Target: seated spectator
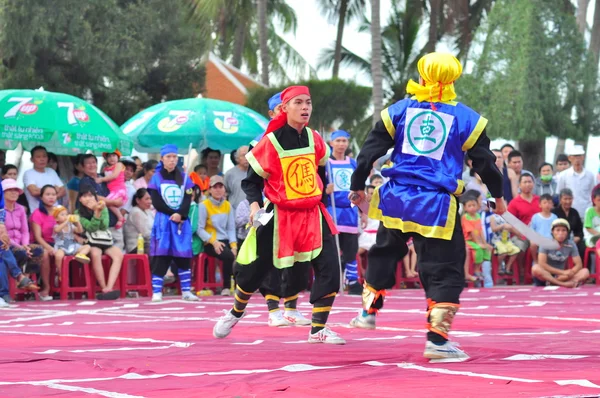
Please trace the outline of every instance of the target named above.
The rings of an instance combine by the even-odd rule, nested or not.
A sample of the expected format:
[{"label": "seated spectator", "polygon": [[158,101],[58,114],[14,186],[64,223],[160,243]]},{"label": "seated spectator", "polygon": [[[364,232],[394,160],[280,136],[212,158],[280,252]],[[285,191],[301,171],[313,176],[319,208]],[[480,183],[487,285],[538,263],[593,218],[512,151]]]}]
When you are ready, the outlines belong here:
[{"label": "seated spectator", "polygon": [[39,294],[40,300],[45,301],[51,301],[53,298],[49,295],[50,285],[49,277],[50,275],[50,260],[54,253],[54,248],[53,231],[56,221],[52,215],[53,209],[57,202],[57,198],[58,194],[56,188],[52,185],[44,185],[40,191],[40,202],[39,206],[32,214],[30,218],[30,224],[33,232],[32,243],[36,243],[42,246],[44,250],[41,269],[41,278],[43,283],[43,287]]},{"label": "seated spectator", "polygon": [[[539,197],[533,194],[534,183],[533,176],[529,174],[522,174],[519,178],[519,186],[521,193],[512,200],[508,206],[507,210],[525,224],[529,225],[534,215],[539,212]],[[520,250],[524,254],[529,247],[529,241],[519,235],[513,236],[513,242]]]},{"label": "seated spectator", "polygon": [[75,260],[83,264],[87,264],[91,261],[88,255],[90,252],[90,246],[86,244],[82,244],[83,240],[79,235],[84,233],[79,216],[69,215],[67,209],[63,206],[55,206],[52,214],[56,221],[54,228],[53,238],[55,243],[54,248],[54,252],[56,267],[56,273],[59,283],[61,279],[62,262],[65,256],[74,256]]},{"label": "seated spectator", "polygon": [[194,172],[190,174],[190,177],[195,184],[200,188],[203,195],[209,190],[210,186],[210,177],[208,177],[208,170],[205,164],[199,164],[194,168]]},{"label": "seated spectator", "polygon": [[[554,240],[559,243],[560,248],[555,250],[549,250],[541,247],[538,259],[538,263],[533,266],[531,274],[540,280],[559,286],[572,288],[583,284],[589,277],[589,273],[588,269],[582,267],[582,261],[577,250],[577,247],[573,241],[569,239],[570,227],[568,221],[564,219],[557,219],[552,223],[551,230]],[[569,269],[567,267],[569,256],[573,262],[573,267]]]},{"label": "seated spectator", "polygon": [[45,147],[37,146],[31,149],[31,158],[34,168],[26,171],[23,175],[23,183],[25,187],[25,194],[29,204],[29,208],[32,212],[39,208],[41,195],[40,191],[43,186],[50,185],[54,186],[57,194],[56,201],[65,196],[66,192],[63,182],[60,179],[55,170],[48,167],[48,154]]},{"label": "seated spectator", "polygon": [[155,160],[149,160],[144,163],[142,171],[138,174],[137,178],[134,182],[134,187],[137,189],[143,188],[147,189],[149,183],[155,172],[156,167],[159,163]]},{"label": "seated spectator", "polygon": [[585,242],[587,247],[595,247],[597,242],[600,237],[600,188],[595,188],[592,194],[593,200],[593,206],[587,209],[585,214],[584,227],[584,234]]},{"label": "seated spectator", "polygon": [[[112,237],[109,230],[109,212],[104,201],[99,200],[95,190],[88,186],[82,184],[80,188],[80,193],[78,199],[80,206],[76,214],[80,216],[80,221],[86,233],[88,239],[88,243],[92,246],[90,253],[92,267],[97,281],[101,289],[101,293],[97,295],[97,299],[102,300],[112,300],[117,299],[120,295],[120,291],[113,288],[119,275],[123,259],[123,251],[112,244]],[[111,258],[111,264],[107,279],[105,278],[102,257],[103,252]],[[103,240],[108,240],[102,243],[96,242],[91,239],[95,235],[98,241]]]},{"label": "seated spectator", "polygon": [[491,227],[492,233],[491,242],[498,257],[498,264],[500,265],[499,274],[512,275],[513,271],[512,270],[513,265],[516,260],[520,250],[511,240],[511,235],[517,234],[513,227],[504,220],[500,215],[494,214],[491,219]]},{"label": "seated spectator", "polygon": [[[6,164],[2,169],[2,178],[3,180],[7,179],[11,179],[15,181],[15,185],[18,177],[18,168],[11,164]],[[30,213],[29,204],[25,195],[22,189],[17,201],[17,203],[22,206],[23,206],[28,217]]]},{"label": "seated spectator", "polygon": [[236,166],[226,172],[224,178],[226,191],[228,194],[228,200],[235,211],[240,202],[246,199],[246,195],[241,187],[242,181],[248,174],[249,163],[245,156],[248,152],[248,146],[242,146],[236,150]]},{"label": "seated spectator", "polygon": [[[359,246],[358,253],[359,256],[369,251],[375,243],[376,239],[376,234],[379,227],[379,220],[370,218],[365,214],[361,212],[360,214],[361,218],[361,232],[359,236],[358,243]],[[372,185],[368,185],[365,189],[365,200],[370,203],[373,194],[376,187]]]},{"label": "seated spectator", "polygon": [[9,294],[9,284],[8,275],[9,275],[18,282],[17,288],[29,291],[36,291],[40,288],[31,279],[23,274],[17,263],[15,258],[10,250],[0,249],[0,308],[8,307],[8,303],[12,301],[12,300]]},{"label": "seated spectator", "polygon": [[27,264],[24,270],[27,273],[39,273],[41,264],[43,260],[44,250],[42,246],[35,244],[30,244],[30,232],[26,212],[24,207],[18,204],[16,199],[24,192],[17,186],[16,180],[8,178],[2,181],[2,189],[4,194],[5,210],[5,225],[10,241],[10,248],[14,256],[19,267]]},{"label": "seated spectator", "polygon": [[83,155],[79,154],[76,156],[71,158],[73,165],[73,170],[74,176],[68,181],[66,185],[68,194],[69,202],[69,210],[72,214],[76,209],[77,201],[77,197],[79,193],[79,189],[80,181],[83,176],[83,167],[81,163],[81,159]]},{"label": "seated spectator", "polygon": [[124,227],[125,251],[132,254],[137,253],[137,245],[139,234],[144,238],[144,253],[149,255],[150,242],[150,238],[154,221],[154,213],[152,210],[152,200],[146,188],[139,188],[136,192],[132,201],[132,208]]},{"label": "seated spectator", "polygon": [[539,173],[539,177],[537,178],[535,183],[534,194],[540,196],[544,194],[549,194],[556,203],[558,203],[558,193],[557,184],[553,177],[553,169],[551,163],[545,163],[540,166]]},{"label": "seated spectator", "polygon": [[576,209],[572,208],[573,194],[571,190],[567,188],[560,191],[559,200],[559,205],[552,211],[558,216],[556,217],[566,219],[570,225],[571,234],[570,238],[576,243],[579,253],[585,253],[585,249],[586,247],[584,239],[584,230],[583,223],[579,214]]},{"label": "seated spectator", "polygon": [[242,244],[247,236],[249,231],[248,229],[250,210],[250,205],[247,199],[243,200],[245,201],[240,202],[235,212],[236,233],[238,245],[238,249]]},{"label": "seated spectator", "polygon": [[233,274],[233,265],[237,252],[237,244],[235,226],[235,218],[232,207],[229,202],[225,199],[225,189],[223,176],[213,175],[210,180],[210,197],[199,204],[198,211],[198,226],[197,235],[201,238],[204,243],[204,252],[208,255],[217,258],[222,261],[223,266],[222,277],[223,284],[222,295],[230,295],[230,279]]},{"label": "seated spectator", "polygon": [[463,231],[467,245],[474,251],[474,256],[473,260],[474,266],[474,275],[470,275],[468,266],[465,267],[465,279],[468,281],[483,281],[482,265],[484,261],[490,261],[493,248],[485,242],[483,229],[481,219],[478,212],[481,206],[475,196],[471,195],[466,195],[463,201],[465,213],[461,218],[461,222]]},{"label": "seated spectator", "polygon": [[191,201],[189,214],[188,218],[191,222],[192,234],[192,253],[194,257],[198,256],[199,254],[203,252],[203,242],[197,234],[198,226],[198,205],[202,197],[202,193],[200,189],[197,185],[194,185],[192,189],[192,197]]},{"label": "seated spectator", "polygon": [[412,237],[407,240],[408,254],[403,258],[403,263],[405,271],[406,278],[413,278],[418,277],[418,273],[416,269],[417,262],[417,258],[416,253],[414,246],[413,238]]},{"label": "seated spectator", "polygon": [[[552,211],[553,207],[553,200],[551,195],[547,194],[543,194],[539,199],[539,203],[541,211],[533,216],[530,225],[532,230],[545,237],[552,238],[552,222],[558,218]],[[536,263],[538,252],[538,246],[532,243],[530,249],[533,260]]]},{"label": "seated spectator", "polygon": [[133,156],[132,159],[134,162],[136,166],[136,168],[134,171],[135,174],[139,173],[143,168],[143,163],[141,159],[137,156]]}]

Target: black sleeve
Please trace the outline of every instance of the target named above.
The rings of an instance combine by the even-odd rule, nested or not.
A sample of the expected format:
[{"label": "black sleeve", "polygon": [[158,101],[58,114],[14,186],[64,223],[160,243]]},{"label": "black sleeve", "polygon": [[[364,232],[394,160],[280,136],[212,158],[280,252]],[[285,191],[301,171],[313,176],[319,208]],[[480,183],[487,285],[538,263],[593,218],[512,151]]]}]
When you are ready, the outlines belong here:
[{"label": "black sleeve", "polygon": [[[176,213],[176,212],[168,206],[166,204],[158,191],[153,189],[149,189],[148,191],[150,194],[152,201],[153,207],[159,212],[170,216]],[[189,203],[188,206],[189,209]]]},{"label": "black sleeve", "polygon": [[[578,213],[576,218],[574,216],[575,220],[574,225],[571,226],[574,236],[579,237],[582,239],[584,238],[584,229],[583,231],[584,226]],[[570,210],[573,211],[573,209]]]},{"label": "black sleeve", "polygon": [[326,172],[326,167],[324,166],[318,166],[317,172],[323,183],[324,188],[322,194],[322,200],[321,200],[327,207],[329,195],[326,192],[327,184],[328,184]]},{"label": "black sleeve", "polygon": [[182,203],[178,212],[176,213],[180,214],[182,220],[187,220],[189,215],[189,212],[191,204],[191,199],[192,195],[185,192],[184,197]]},{"label": "black sleeve", "polygon": [[384,155],[385,155],[388,149],[394,146],[394,140],[388,132],[383,122],[380,119],[369,134],[357,158],[357,167],[352,176],[351,187],[349,188],[353,191],[365,190],[365,182],[369,175],[375,161]]},{"label": "black sleeve", "polygon": [[496,157],[489,148],[490,144],[490,141],[484,128],[484,130],[475,144],[467,153],[473,164],[473,169],[481,178],[483,182],[487,187],[493,198],[503,198],[503,178],[502,174],[495,164]]},{"label": "black sleeve", "polygon": [[260,176],[250,167],[249,167],[247,175],[242,181],[241,184],[242,189],[246,195],[246,198],[251,205],[254,202],[258,202],[261,208],[263,205],[263,199],[264,179]]}]

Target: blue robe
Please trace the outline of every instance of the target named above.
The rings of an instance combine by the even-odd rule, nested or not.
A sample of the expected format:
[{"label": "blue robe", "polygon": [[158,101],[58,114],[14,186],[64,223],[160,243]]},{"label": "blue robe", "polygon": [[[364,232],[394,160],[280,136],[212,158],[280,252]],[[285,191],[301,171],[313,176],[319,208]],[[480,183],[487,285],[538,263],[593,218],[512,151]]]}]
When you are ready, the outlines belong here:
[{"label": "blue robe", "polygon": [[[333,195],[335,204],[335,209],[338,231],[342,233],[347,233],[358,234],[358,208],[351,206],[351,202],[348,198],[350,187],[351,177],[357,166],[356,161],[351,158],[347,157],[340,161],[333,159],[328,160],[329,164],[327,169],[328,177],[328,183],[334,183],[334,191]],[[329,195],[327,202],[327,209],[333,216],[333,207],[331,203],[331,195]]]}]

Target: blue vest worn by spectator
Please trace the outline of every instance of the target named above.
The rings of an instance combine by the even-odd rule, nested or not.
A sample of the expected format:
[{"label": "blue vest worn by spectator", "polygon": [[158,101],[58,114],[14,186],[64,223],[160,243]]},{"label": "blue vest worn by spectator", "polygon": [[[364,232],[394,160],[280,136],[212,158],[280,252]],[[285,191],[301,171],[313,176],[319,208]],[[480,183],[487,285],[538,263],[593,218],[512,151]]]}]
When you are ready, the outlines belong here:
[{"label": "blue vest worn by spectator", "polygon": [[[335,203],[336,217],[338,231],[342,233],[347,233],[358,234],[358,208],[352,206],[348,197],[350,189],[351,177],[357,166],[355,159],[347,157],[343,160],[336,160],[332,156],[329,160],[328,174],[328,183],[333,183],[334,187],[334,191],[333,195]],[[331,203],[331,194],[327,202],[327,209],[333,216],[333,207]]]},{"label": "blue vest worn by spectator", "polygon": [[405,99],[394,104],[382,112],[382,119],[388,131],[394,138],[395,146],[391,158],[394,165],[381,171],[383,175],[391,179],[374,192],[371,206],[370,217],[380,219],[387,228],[399,229],[406,233],[415,232],[425,237],[450,240],[454,231],[458,206],[452,195],[460,195],[464,190],[465,183],[461,180],[463,167],[464,153],[474,146],[485,127],[487,120],[463,104],[452,101],[436,103],[436,111],[432,110],[430,102],[420,102],[410,99]]}]

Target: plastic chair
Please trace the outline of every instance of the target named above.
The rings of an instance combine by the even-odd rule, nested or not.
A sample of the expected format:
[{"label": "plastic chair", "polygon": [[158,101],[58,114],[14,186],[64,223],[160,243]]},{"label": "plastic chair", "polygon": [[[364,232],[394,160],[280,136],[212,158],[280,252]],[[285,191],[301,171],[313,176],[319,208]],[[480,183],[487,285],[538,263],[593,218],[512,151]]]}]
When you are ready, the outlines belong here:
[{"label": "plastic chair", "polygon": [[[588,269],[590,272],[590,278],[595,278],[595,283],[598,287],[600,284],[600,257],[596,253],[595,248],[586,248],[584,255],[583,262],[583,267]],[[592,254],[595,254],[595,271],[596,272],[592,273],[591,264],[589,264],[589,259]]]},{"label": "plastic chair", "polygon": [[518,268],[517,262],[513,263],[513,275],[505,275],[507,274],[501,275],[499,273],[499,268],[500,266],[497,255],[492,255],[492,274],[494,285],[497,285],[498,281],[505,280],[507,285],[519,285],[520,283],[519,269]]},{"label": "plastic chair", "polygon": [[195,275],[194,286],[197,293],[205,289],[215,289],[223,287],[223,281],[217,282],[215,277],[217,264],[221,267],[221,275],[223,275],[222,263],[217,258],[209,256],[202,252],[193,266],[195,267],[194,274]]},{"label": "plastic chair", "polygon": [[[89,299],[94,299],[94,283],[90,269],[90,264],[83,264],[75,260],[74,256],[65,256],[63,259],[61,269],[61,280],[59,288],[52,287],[50,292],[59,292],[60,296],[60,300],[67,300],[70,293],[71,294],[76,295],[86,293]],[[50,279],[49,283],[53,286],[56,273],[56,267],[51,267]]]},{"label": "plastic chair", "polygon": [[[17,300],[17,295],[23,295],[23,299],[27,293],[32,293],[35,295],[35,299],[39,301],[39,291],[30,291],[23,289],[19,289],[17,286],[17,281],[9,276],[9,294],[13,300]],[[37,282],[37,278],[36,274],[30,274],[30,278],[34,283]]]},{"label": "plastic chair", "polygon": [[[125,254],[124,257],[122,267],[120,273],[120,284],[121,298],[125,298],[128,291],[136,291],[142,296],[149,297],[152,293],[152,280],[148,256],[145,254]],[[135,282],[130,284],[128,280],[128,271],[130,266],[135,267]]]}]

